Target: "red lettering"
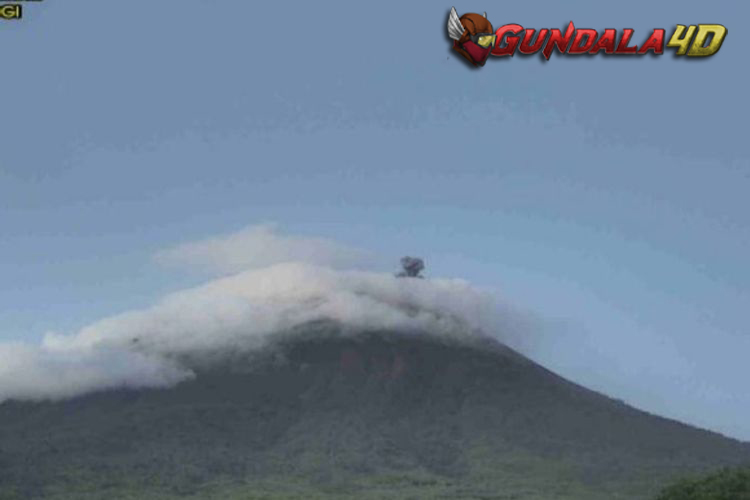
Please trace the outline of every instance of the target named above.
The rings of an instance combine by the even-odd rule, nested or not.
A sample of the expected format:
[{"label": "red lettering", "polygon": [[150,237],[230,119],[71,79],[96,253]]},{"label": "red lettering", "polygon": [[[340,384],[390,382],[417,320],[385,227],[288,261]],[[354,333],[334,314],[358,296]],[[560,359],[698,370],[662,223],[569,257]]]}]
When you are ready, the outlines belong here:
[{"label": "red lettering", "polygon": [[639,54],[644,54],[651,49],[655,54],[663,54],[664,45],[665,29],[655,29],[646,42],[641,46],[639,50]]},{"label": "red lettering", "polygon": [[550,36],[543,50],[543,54],[546,59],[549,60],[552,52],[555,47],[557,47],[558,51],[563,54],[565,53],[575,30],[572,20],[567,27],[564,37],[559,29],[552,29]]},{"label": "red lettering", "polygon": [[581,29],[576,31],[575,37],[568,51],[569,54],[582,54],[588,52],[592,47],[596,41],[597,33],[594,29]]},{"label": "red lettering", "polygon": [[624,29],[622,38],[621,38],[616,50],[614,54],[637,54],[637,47],[629,47],[628,45],[634,31],[633,29]]},{"label": "red lettering", "polygon": [[613,54],[615,49],[616,29],[605,29],[604,32],[599,39],[591,49],[590,52],[592,54],[597,54],[599,51],[604,50],[606,54]]},{"label": "red lettering", "polygon": [[539,51],[543,46],[549,32],[549,29],[540,29],[535,41],[532,44],[532,40],[536,31],[535,29],[526,29],[523,40],[520,45],[519,50],[522,54],[533,54]]},{"label": "red lettering", "polygon": [[[512,35],[516,35],[524,30],[523,26],[516,24],[509,24],[499,27],[496,31],[496,44],[491,53],[493,56],[513,56],[520,40],[518,36],[509,36]],[[504,39],[505,35],[509,35],[505,40]],[[504,46],[503,41],[508,41]]]}]

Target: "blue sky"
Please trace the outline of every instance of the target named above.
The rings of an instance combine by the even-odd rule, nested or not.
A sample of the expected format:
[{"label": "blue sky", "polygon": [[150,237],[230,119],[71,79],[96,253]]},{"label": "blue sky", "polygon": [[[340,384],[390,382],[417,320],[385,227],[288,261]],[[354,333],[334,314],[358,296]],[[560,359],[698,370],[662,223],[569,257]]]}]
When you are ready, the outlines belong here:
[{"label": "blue sky", "polygon": [[48,330],[71,332],[101,317],[150,304],[158,297],[203,279],[158,266],[152,255],[166,247],[272,220],[289,233],[326,237],[396,258],[405,253],[423,254],[433,275],[462,277],[492,289],[545,318],[550,327],[528,350],[534,358],[572,379],[646,409],[750,440],[748,305],[750,301],[750,146],[745,138],[749,105],[742,26],[750,8],[739,2],[631,2],[615,5],[592,2],[499,2],[455,4],[459,13],[487,11],[491,23],[544,27],[634,28],[636,42],[656,27],[703,23],[723,23],[730,31],[720,52],[709,59],[572,57],[491,59],[481,71],[471,71],[452,54],[443,31],[450,6],[426,2],[239,2],[161,1],[139,10],[129,3],[82,1],[64,5],[51,1],[26,5],[24,21],[0,24],[6,91],[0,123],[0,340],[38,340]]}]

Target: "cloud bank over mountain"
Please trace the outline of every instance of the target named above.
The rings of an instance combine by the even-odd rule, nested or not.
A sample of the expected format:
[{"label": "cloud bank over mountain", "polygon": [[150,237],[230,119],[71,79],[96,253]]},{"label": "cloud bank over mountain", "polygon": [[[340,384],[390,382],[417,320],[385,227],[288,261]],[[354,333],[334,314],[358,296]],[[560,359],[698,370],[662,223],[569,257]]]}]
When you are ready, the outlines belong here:
[{"label": "cloud bank over mountain", "polygon": [[462,280],[397,278],[393,274],[343,268],[347,263],[353,267],[365,264],[367,252],[349,248],[325,239],[278,235],[271,226],[252,226],[232,235],[186,244],[158,253],[157,260],[200,266],[218,274],[235,273],[166,296],[150,308],[127,312],[98,321],[72,334],[47,334],[40,345],[0,344],[0,399],[57,399],[115,387],[168,387],[195,375],[182,361],[259,348],[272,336],[308,322],[326,319],[336,321],[352,334],[365,330],[380,329],[420,332],[454,338],[491,334],[512,345],[526,333],[523,316],[491,295]]}]

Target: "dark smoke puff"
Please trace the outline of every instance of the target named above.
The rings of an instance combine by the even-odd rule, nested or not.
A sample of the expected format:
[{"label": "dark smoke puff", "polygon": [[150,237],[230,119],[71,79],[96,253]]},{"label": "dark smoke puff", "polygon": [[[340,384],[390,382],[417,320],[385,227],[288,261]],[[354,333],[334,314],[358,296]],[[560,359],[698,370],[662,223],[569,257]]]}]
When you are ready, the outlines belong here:
[{"label": "dark smoke puff", "polygon": [[397,274],[397,277],[412,277],[423,278],[420,274],[425,267],[424,262],[421,258],[405,256],[400,260],[403,270]]}]

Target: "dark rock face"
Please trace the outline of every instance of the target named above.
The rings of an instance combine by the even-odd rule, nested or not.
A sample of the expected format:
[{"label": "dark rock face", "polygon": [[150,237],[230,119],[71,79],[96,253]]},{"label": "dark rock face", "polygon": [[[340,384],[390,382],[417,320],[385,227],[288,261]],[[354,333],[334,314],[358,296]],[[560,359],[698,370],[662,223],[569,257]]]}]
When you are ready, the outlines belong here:
[{"label": "dark rock face", "polygon": [[99,393],[55,403],[6,402],[0,406],[0,491],[16,491],[22,497],[49,495],[50,485],[63,489],[82,471],[89,471],[86,481],[118,483],[124,477],[143,488],[163,488],[182,494],[219,477],[241,480],[299,476],[314,484],[357,482],[370,476],[414,471],[458,485],[467,481],[480,490],[498,488],[493,479],[553,474],[592,491],[630,491],[630,498],[640,498],[676,474],[732,464],[750,463],[750,445],[648,414],[564,380],[508,348],[491,341],[452,342],[417,333],[372,332],[348,337],[330,325],[310,325],[307,329],[282,337],[259,353],[236,356],[200,369],[196,379],[165,390],[124,390]]}]

